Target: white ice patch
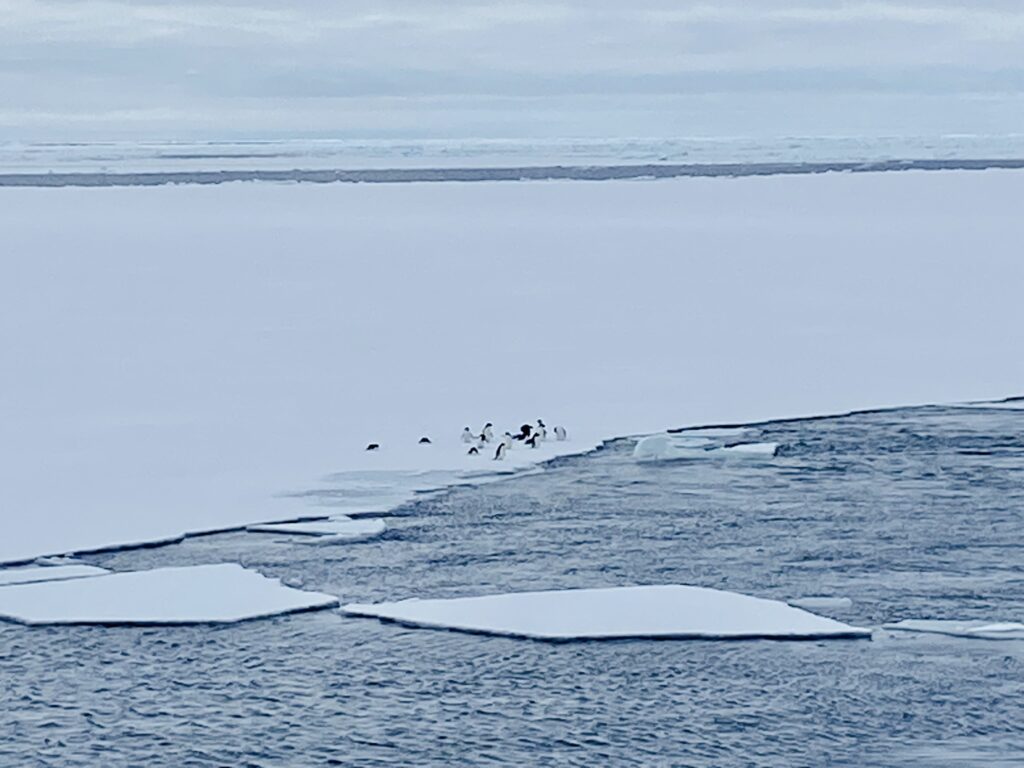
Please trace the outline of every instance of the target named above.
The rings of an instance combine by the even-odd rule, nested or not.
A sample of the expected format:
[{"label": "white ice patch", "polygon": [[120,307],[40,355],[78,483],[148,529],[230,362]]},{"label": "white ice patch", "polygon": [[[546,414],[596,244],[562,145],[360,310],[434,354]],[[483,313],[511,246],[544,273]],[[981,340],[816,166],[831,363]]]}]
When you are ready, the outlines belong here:
[{"label": "white ice patch", "polygon": [[336,606],[338,601],[333,596],[284,587],[277,578],[270,578],[232,563],[164,568],[145,571],[113,573],[91,577],[8,586],[0,589],[0,617],[26,624],[120,624],[143,625],[206,623],[230,623],[276,615]]},{"label": "white ice patch", "polygon": [[518,593],[449,599],[408,600],[377,604],[347,604],[342,609],[346,614],[384,619],[415,626],[546,640],[637,638],[695,638],[720,639],[765,638],[791,639],[869,637],[872,632],[809,613],[781,602],[707,588],[679,585],[663,585]]},{"label": "white ice patch", "polygon": [[909,619],[883,625],[883,629],[948,635],[957,637],[979,639],[1013,640],[1024,639],[1024,624],[1013,622],[996,623],[983,621],[924,620]]},{"label": "white ice patch", "polygon": [[109,573],[106,569],[87,565],[62,565],[58,566],[13,568],[0,570],[0,586],[48,581],[55,581],[88,577]]},{"label": "white ice patch", "polygon": [[710,452],[703,447],[712,441],[700,442],[691,442],[685,439],[679,439],[667,434],[658,434],[641,438],[634,447],[633,456],[637,461],[666,461],[670,460],[707,457]]},{"label": "white ice patch", "polygon": [[851,599],[846,597],[816,596],[793,599],[788,601],[788,605],[809,610],[843,610],[851,608],[853,603]]},{"label": "white ice patch", "polygon": [[333,542],[350,541],[357,541],[377,537],[385,531],[387,526],[383,519],[361,519],[355,520],[343,517],[323,521],[255,525],[246,527],[249,532],[288,534],[318,537],[329,537]]},{"label": "white ice patch", "polygon": [[779,444],[771,442],[752,443],[740,444],[716,449],[715,453],[731,456],[748,457],[760,457],[764,458],[774,456],[778,450]]}]

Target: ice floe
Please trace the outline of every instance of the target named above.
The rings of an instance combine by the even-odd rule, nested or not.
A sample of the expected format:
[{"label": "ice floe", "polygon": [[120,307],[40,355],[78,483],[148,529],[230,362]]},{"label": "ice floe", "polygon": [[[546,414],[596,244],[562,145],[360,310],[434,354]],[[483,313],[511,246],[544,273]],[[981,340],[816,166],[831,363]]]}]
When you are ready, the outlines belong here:
[{"label": "ice floe", "polygon": [[[1024,223],[1014,206],[1024,184],[1024,173],[939,172],[686,180],[653,184],[537,183],[528,189],[504,182],[433,185],[256,184],[104,189],[1,189],[5,241],[34,247],[6,249],[0,304],[25,332],[7,340],[7,359],[20,361],[18,375],[0,377],[0,401],[19,404],[5,414],[4,433],[19,436],[0,445],[0,507],[5,513],[0,562],[300,517],[329,498],[300,496],[336,470],[446,470],[455,473],[503,464],[519,469],[623,435],[649,434],[677,425],[741,423],[919,402],[947,401],[1012,392],[1021,385],[1017,355],[987,354],[983,393],[978,392],[977,340],[988,350],[1014,350],[1024,319],[1018,281],[990,279],[1018,268]],[[570,441],[548,441],[535,451],[517,445],[504,463],[467,455],[459,433],[493,420],[496,434],[539,418],[567,426]],[[296,253],[317,254],[325,242],[344,242],[364,259],[253,259],[282,236]],[[980,209],[999,234],[981,256],[965,259],[957,232],[972,232]],[[891,269],[905,245],[888,235],[895,227],[939,268]],[[76,312],[37,300],[39,284],[59,295],[95,298]],[[331,329],[360,329],[342,354],[333,354]],[[127,269],[140,242],[151,248],[146,269]],[[46,361],[73,361],[76,377],[54,376]],[[92,256],[87,263],[67,263],[67,240]],[[214,240],[237,245],[211,262],[205,251]],[[63,211],[59,232],[38,229],[55,208]],[[685,314],[695,322],[680,322],[680,285],[688,285]],[[452,235],[485,248],[451,249]],[[555,234],[571,231],[575,240],[568,250]],[[956,313],[936,295],[960,297]],[[165,372],[189,370],[189,386]],[[759,248],[726,247],[741,236]],[[692,259],[677,259],[678,243],[686,243]],[[586,291],[565,291],[586,275]],[[83,354],[102,338],[103,354]]]},{"label": "ice floe", "polygon": [[515,593],[448,599],[413,599],[377,604],[347,604],[341,609],[348,615],[378,618],[414,626],[545,640],[569,640],[630,638],[731,639],[754,638],[796,639],[870,637],[870,630],[851,626],[772,600],[708,588],[680,585],[660,585]]},{"label": "ice floe", "polygon": [[13,568],[0,570],[0,586],[48,581],[55,581],[96,576],[109,573],[106,569],[93,566],[78,564],[67,565],[45,566],[41,567],[35,566],[20,568]]},{"label": "ice floe", "polygon": [[809,610],[845,610],[852,607],[853,602],[850,598],[844,597],[818,596],[806,597],[788,600],[788,604],[792,606]]},{"label": "ice floe", "polygon": [[750,443],[738,444],[716,449],[714,453],[725,454],[730,456],[751,457],[771,457],[776,455],[779,445],[778,443],[770,442],[758,442],[756,443]]},{"label": "ice floe", "polygon": [[330,595],[285,587],[277,578],[269,578],[234,563],[225,563],[105,574],[91,577],[13,585],[0,588],[0,618],[31,625],[54,624],[155,625],[165,624],[226,623],[335,606],[338,600]]},{"label": "ice floe", "polygon": [[358,541],[376,537],[384,533],[387,527],[385,521],[380,519],[353,519],[342,517],[322,521],[268,524],[248,526],[246,530],[253,532],[287,534],[327,538],[334,542],[349,541]]},{"label": "ice floe", "polygon": [[1024,639],[1024,623],[1008,622],[937,620],[922,620],[908,619],[897,622],[884,624],[882,629],[913,632],[940,634],[966,638],[996,640],[1017,640]]}]

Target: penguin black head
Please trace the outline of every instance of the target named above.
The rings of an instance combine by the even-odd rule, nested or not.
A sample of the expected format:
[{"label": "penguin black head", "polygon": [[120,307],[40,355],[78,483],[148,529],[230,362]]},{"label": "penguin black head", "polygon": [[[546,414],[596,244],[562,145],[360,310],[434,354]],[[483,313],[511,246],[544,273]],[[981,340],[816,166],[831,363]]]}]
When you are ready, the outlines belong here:
[{"label": "penguin black head", "polygon": [[366,451],[373,451],[378,450],[380,446],[379,445],[378,443],[371,443],[366,447]]},{"label": "penguin black head", "polygon": [[473,446],[474,447],[471,447],[467,453],[467,455],[478,455],[479,451],[477,447]]},{"label": "penguin black head", "polygon": [[484,427],[485,429],[489,427],[493,428],[493,424],[491,422],[487,422]]},{"label": "penguin black head", "polygon": [[432,441],[428,437],[424,436],[419,439],[418,443],[422,445],[425,444],[431,444]]},{"label": "penguin black head", "polygon": [[542,419],[538,419],[537,422],[540,427],[546,427]]}]

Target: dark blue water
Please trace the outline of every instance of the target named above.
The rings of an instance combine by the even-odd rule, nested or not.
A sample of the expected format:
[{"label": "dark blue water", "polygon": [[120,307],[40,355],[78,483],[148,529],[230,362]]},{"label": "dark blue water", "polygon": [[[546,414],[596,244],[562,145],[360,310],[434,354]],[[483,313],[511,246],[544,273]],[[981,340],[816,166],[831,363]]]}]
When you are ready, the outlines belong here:
[{"label": "dark blue water", "polygon": [[[218,628],[30,628],[0,624],[0,766],[563,765],[612,766],[1024,766],[1024,643],[877,631],[873,641],[785,642],[630,641],[551,644],[406,628],[328,611]],[[548,588],[675,582],[722,588],[781,599],[820,594],[850,597],[853,607],[830,615],[866,627],[903,618],[1022,620],[1024,614],[1024,412],[926,408],[764,426],[754,436],[782,443],[781,457],[765,464],[710,460],[639,466],[625,440],[589,456],[557,461],[544,472],[476,488],[463,488],[404,509],[381,540],[339,547],[304,547],[285,537],[236,533],[192,539],[178,546],[90,557],[89,561],[119,569],[234,560],[294,584],[360,601]]]}]

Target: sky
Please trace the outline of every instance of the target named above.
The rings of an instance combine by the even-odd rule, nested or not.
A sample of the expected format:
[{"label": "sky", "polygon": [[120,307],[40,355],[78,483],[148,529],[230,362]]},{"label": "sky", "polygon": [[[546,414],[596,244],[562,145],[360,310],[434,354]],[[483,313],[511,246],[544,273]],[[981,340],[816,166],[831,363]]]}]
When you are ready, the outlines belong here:
[{"label": "sky", "polygon": [[829,0],[667,1],[474,2],[467,0],[293,0],[287,3],[259,0],[0,0],[0,139],[38,141],[106,138],[378,137],[722,136],[1003,134],[1021,131],[1024,121],[1024,6],[1019,0],[852,2]]}]

